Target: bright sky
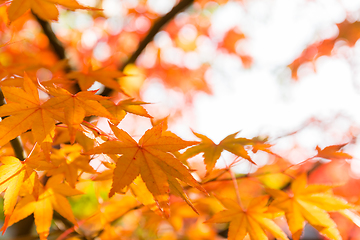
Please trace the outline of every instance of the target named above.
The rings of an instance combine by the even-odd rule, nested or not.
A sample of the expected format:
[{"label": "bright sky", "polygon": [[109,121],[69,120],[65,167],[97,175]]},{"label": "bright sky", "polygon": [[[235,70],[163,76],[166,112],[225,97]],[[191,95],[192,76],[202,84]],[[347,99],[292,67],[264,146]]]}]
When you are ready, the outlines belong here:
[{"label": "bright sky", "polygon": [[[310,117],[315,116],[325,118],[342,111],[360,121],[360,113],[357,109],[357,102],[359,102],[359,96],[354,87],[354,81],[352,71],[346,59],[341,57],[331,58],[321,58],[316,65],[317,72],[313,73],[306,68],[300,76],[300,81],[294,83],[290,78],[290,70],[282,68],[288,64],[300,53],[302,48],[313,41],[321,33],[332,28],[334,23],[343,21],[345,16],[342,8],[335,5],[336,1],[326,1],[322,12],[321,5],[310,2],[279,0],[275,1],[249,1],[248,12],[245,17],[241,8],[235,3],[227,4],[214,18],[215,25],[214,32],[221,33],[237,24],[249,35],[249,54],[255,58],[255,65],[249,70],[242,70],[241,63],[228,55],[217,55],[214,64],[214,71],[210,80],[213,85],[214,96],[200,95],[195,103],[198,122],[196,128],[201,132],[209,134],[215,140],[220,140],[228,134],[242,129],[244,134],[275,133],[279,130],[290,130],[297,127]],[[224,13],[228,18],[226,22],[222,21]],[[213,124],[207,124],[211,118]],[[343,52],[352,50],[344,48]],[[359,45],[355,50],[360,51]]]},{"label": "bright sky", "polygon": [[[199,46],[197,52],[184,52],[174,47],[168,35],[163,31],[155,37],[155,45],[167,49],[162,57],[165,61],[181,64],[189,68],[198,66],[203,62],[210,62],[213,68],[206,76],[212,88],[214,95],[198,94],[195,98],[193,111],[185,111],[184,115],[172,129],[175,133],[187,139],[193,138],[190,129],[203,134],[218,142],[226,136],[241,130],[241,136],[250,138],[262,134],[274,138],[298,129],[310,118],[314,117],[332,123],[329,133],[320,132],[318,128],[309,128],[300,132],[296,137],[297,142],[311,151],[317,145],[323,147],[344,142],[343,134],[349,126],[360,123],[360,113],[358,105],[360,101],[360,74],[354,70],[360,67],[360,43],[351,49],[345,46],[341,47],[333,58],[323,57],[316,62],[316,72],[302,66],[299,71],[300,81],[294,82],[291,78],[290,70],[284,67],[293,61],[309,43],[333,36],[337,30],[335,24],[344,21],[347,13],[351,20],[360,20],[360,0],[242,0],[246,7],[242,7],[240,1],[232,1],[216,10],[212,18],[211,39],[204,36],[198,39]],[[254,58],[254,65],[249,69],[243,69],[242,64],[237,57],[216,51],[216,41],[221,40],[226,32],[236,26],[246,34],[248,40],[239,45],[239,49],[245,51]],[[110,49],[105,42],[98,42],[100,30],[94,27],[91,19],[80,13],[72,13],[78,15],[79,21],[68,20],[67,24],[84,31],[82,45],[88,48],[95,48],[94,57],[100,60],[111,55]],[[154,104],[154,108],[163,109],[164,115],[173,106],[179,105],[183,98],[174,91],[169,92],[159,83],[150,80],[147,90],[143,92],[143,100]],[[110,19],[106,22],[107,30],[115,34],[125,27],[121,17],[125,14],[121,4],[136,5],[137,0],[104,0],[104,12]],[[161,14],[167,12],[175,4],[175,0],[148,0],[148,5]],[[197,33],[193,26],[187,25],[179,32],[188,38],[196,37]],[[140,131],[133,134],[136,135],[150,127],[147,120],[136,120]],[[278,147],[290,147],[289,138],[278,141]],[[360,158],[360,147],[349,149],[355,157]],[[307,156],[294,154],[294,162],[302,160]],[[354,169],[360,169],[359,161],[353,161]],[[123,121],[133,124],[134,118]],[[145,22],[140,22],[138,27],[145,26]],[[335,118],[338,113],[343,117]],[[59,25],[64,24],[60,20]]]},{"label": "bright sky", "polygon": [[[333,58],[323,57],[316,62],[316,74],[307,68],[301,68],[299,73],[300,79],[297,83],[290,79],[290,70],[283,68],[300,54],[303,48],[317,39],[323,39],[331,36],[336,33],[335,24],[342,22],[345,18],[345,9],[350,12],[354,12],[360,8],[360,1],[346,1],[326,0],[321,1],[253,0],[247,2],[246,13],[237,2],[231,2],[216,12],[213,17],[213,27],[212,32],[214,36],[220,36],[235,26],[239,26],[250,39],[245,47],[250,55],[254,57],[255,63],[249,70],[244,70],[241,66],[241,62],[234,57],[226,54],[214,53],[213,58],[213,70],[208,79],[213,87],[214,95],[199,94],[195,99],[195,117],[191,112],[175,130],[180,136],[188,131],[189,126],[195,131],[206,135],[217,142],[229,134],[242,130],[240,136],[251,137],[264,134],[275,137],[297,130],[305,122],[312,117],[327,121],[331,120],[338,114],[345,116],[332,121],[332,138],[315,128],[310,128],[301,132],[297,136],[297,141],[305,147],[312,149],[317,145],[324,147],[328,145],[343,143],[344,139],[342,135],[351,124],[360,123],[360,113],[358,105],[360,101],[359,89],[359,76],[354,74],[354,70],[359,64],[360,43],[352,49],[345,47],[340,48],[337,55]],[[360,151],[355,149],[349,149],[356,158],[360,158]],[[353,166],[355,172],[359,173],[360,164],[354,161]],[[300,161],[305,159],[303,155],[294,156],[294,161]],[[287,147],[288,138],[278,144]],[[353,14],[354,19],[359,19],[359,15]],[[210,45],[208,51],[213,52]],[[146,100],[151,102],[151,96]]]}]

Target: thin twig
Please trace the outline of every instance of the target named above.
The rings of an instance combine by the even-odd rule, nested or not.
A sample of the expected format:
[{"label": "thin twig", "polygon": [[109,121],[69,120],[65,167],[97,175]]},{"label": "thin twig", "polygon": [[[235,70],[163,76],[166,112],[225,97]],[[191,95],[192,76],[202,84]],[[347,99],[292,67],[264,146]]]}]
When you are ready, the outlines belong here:
[{"label": "thin twig", "polygon": [[244,207],[242,203],[240,195],[239,188],[236,177],[233,171],[229,168],[229,172],[230,172],[233,183],[236,193],[236,195],[238,203],[243,210],[244,208]]},{"label": "thin twig", "polygon": [[138,57],[148,44],[149,43],[153,40],[154,36],[171,20],[180,12],[184,10],[194,2],[194,0],[182,0],[169,12],[158,20],[153,26],[150,30],[146,37],[142,40],[137,49],[127,61],[121,66],[120,70],[124,70],[125,66],[131,63],[134,63]]}]

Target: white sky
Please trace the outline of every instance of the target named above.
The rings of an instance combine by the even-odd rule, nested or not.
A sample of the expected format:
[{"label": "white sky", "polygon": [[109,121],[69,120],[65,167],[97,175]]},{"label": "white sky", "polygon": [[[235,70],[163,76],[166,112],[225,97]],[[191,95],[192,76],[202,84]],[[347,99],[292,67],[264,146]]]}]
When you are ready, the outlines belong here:
[{"label": "white sky", "polygon": [[[353,88],[351,69],[345,59],[322,59],[318,61],[316,74],[310,73],[301,78],[298,84],[289,79],[289,71],[280,67],[288,65],[300,52],[302,48],[312,42],[321,28],[329,28],[333,23],[343,21],[345,16],[341,7],[336,7],[335,1],[328,1],[324,6],[325,11],[321,11],[321,7],[311,2],[304,6],[304,1],[288,1],[284,0],[266,1],[249,1],[246,16],[242,18],[243,10],[234,3],[229,4],[214,16],[214,34],[222,33],[236,25],[240,25],[250,39],[249,41],[250,55],[254,57],[255,65],[249,70],[242,70],[240,63],[235,61],[229,55],[217,55],[211,81],[214,92],[214,96],[200,95],[195,102],[197,121],[196,129],[202,133],[206,133],[215,140],[220,140],[226,135],[241,129],[250,134],[273,133],[277,130],[290,129],[298,126],[307,119],[315,115],[320,116],[326,116],[333,112],[344,111],[359,119],[359,115],[356,106],[360,98]],[[223,22],[224,14],[229,18]]]},{"label": "white sky", "polygon": [[[206,135],[217,142],[232,133],[242,130],[240,136],[251,137],[264,134],[274,137],[296,130],[312,116],[327,121],[339,113],[352,120],[338,120],[334,125],[335,131],[342,132],[351,124],[360,122],[360,114],[359,107],[360,99],[359,90],[354,87],[359,82],[359,78],[353,74],[354,67],[359,66],[359,58],[360,48],[359,43],[353,50],[343,46],[334,58],[322,57],[316,63],[316,73],[303,67],[299,74],[300,78],[297,83],[290,79],[290,71],[283,68],[300,54],[303,48],[318,39],[324,39],[336,33],[335,24],[341,22],[345,19],[345,9],[350,12],[357,10],[360,6],[360,1],[346,1],[326,0],[321,1],[253,0],[247,2],[246,12],[235,2],[229,3],[214,15],[212,34],[216,36],[222,35],[228,30],[238,25],[249,38],[247,49],[255,62],[251,69],[246,70],[242,69],[241,64],[236,58],[225,54],[216,53],[210,80],[215,95],[198,94],[194,102],[195,113],[184,117],[173,130],[180,135],[187,135],[189,126],[195,131]],[[330,145],[342,143],[342,136],[329,139],[329,134],[319,132],[317,128],[310,128],[297,135],[297,141],[310,149],[314,149],[316,145],[323,147]],[[349,149],[356,158],[360,157],[360,151]],[[354,170],[359,169],[360,164],[353,162]],[[350,56],[351,67],[348,60],[342,55]],[[294,160],[304,160],[304,155]],[[286,140],[278,143],[286,146]],[[147,101],[152,101],[150,96]]]},{"label": "white sky", "polygon": [[[310,128],[299,133],[296,140],[309,150],[314,149],[316,145],[324,146],[342,143],[343,139],[341,135],[350,124],[360,123],[360,113],[358,105],[360,101],[360,78],[354,69],[360,67],[360,43],[352,49],[345,46],[340,48],[333,58],[323,57],[316,62],[316,72],[303,67],[299,71],[300,78],[298,82],[291,81],[289,69],[284,67],[292,62],[309,43],[330,37],[338,31],[334,24],[344,21],[346,13],[354,20],[359,19],[360,0],[244,0],[245,8],[237,1],[231,1],[218,9],[212,17],[211,39],[202,36],[197,52],[186,53],[172,46],[171,40],[164,32],[155,37],[155,44],[167,48],[162,58],[166,61],[185,66],[196,66],[204,62],[212,62],[212,70],[207,75],[214,95],[198,94],[195,98],[193,111],[185,111],[185,114],[172,129],[178,135],[187,139],[192,138],[190,128],[209,137],[217,142],[230,134],[241,130],[241,136],[250,138],[263,133],[274,138],[297,129],[312,116],[327,121],[339,113],[349,118],[337,120],[333,124],[333,131],[340,136],[334,137],[315,128]],[[220,41],[228,30],[236,26],[244,32],[248,39],[241,46],[254,60],[254,65],[249,69],[243,69],[242,64],[237,57],[216,51],[216,41]],[[184,100],[174,91],[168,92],[158,83],[153,83],[143,94],[143,100],[154,104],[154,108],[163,109],[165,116],[168,109]],[[110,17],[109,28],[115,33],[123,27],[121,18],[122,11],[121,4],[136,4],[137,0],[126,0],[119,5],[118,0],[105,0],[104,5],[104,13]],[[90,48],[96,47],[100,53],[108,51],[106,43],[98,43],[97,29],[84,27],[84,45]],[[161,14],[166,12],[174,5],[175,1],[163,0],[149,0],[148,5]],[[145,118],[137,121],[139,127],[134,134],[138,135],[150,125]],[[185,36],[196,36],[196,30],[189,25],[180,30]],[[360,151],[353,148],[351,153],[356,157],[360,155]],[[280,146],[289,146],[286,139],[278,142]],[[123,121],[133,124],[134,118]],[[115,8],[116,2],[120,7]]]}]

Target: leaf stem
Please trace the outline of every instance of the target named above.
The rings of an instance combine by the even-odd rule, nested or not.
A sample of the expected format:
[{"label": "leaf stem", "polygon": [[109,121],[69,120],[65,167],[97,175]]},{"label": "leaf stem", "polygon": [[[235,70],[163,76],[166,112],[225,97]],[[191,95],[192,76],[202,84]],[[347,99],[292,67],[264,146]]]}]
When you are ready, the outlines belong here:
[{"label": "leaf stem", "polygon": [[234,186],[236,194],[238,204],[239,204],[242,209],[244,209],[244,207],[242,203],[240,195],[239,188],[236,177],[234,173],[231,169],[232,168],[229,168],[229,172],[231,176]]},{"label": "leaf stem", "polygon": [[303,161],[299,162],[300,163],[293,164],[288,167],[284,170],[283,171],[284,173],[291,168],[297,166],[299,166],[307,162],[308,161],[309,161],[315,158],[317,155],[316,155],[312,157],[310,157],[308,158]]}]

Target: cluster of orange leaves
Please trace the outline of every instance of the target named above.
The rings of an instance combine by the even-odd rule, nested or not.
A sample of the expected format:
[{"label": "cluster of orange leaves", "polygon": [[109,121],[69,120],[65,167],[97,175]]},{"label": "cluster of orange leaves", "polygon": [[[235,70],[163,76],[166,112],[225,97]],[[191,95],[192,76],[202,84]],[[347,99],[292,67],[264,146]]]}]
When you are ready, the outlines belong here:
[{"label": "cluster of orange leaves", "polygon": [[[73,95],[62,88],[37,86],[25,73],[23,87],[3,87],[2,90],[8,103],[0,108],[0,116],[9,116],[0,123],[1,133],[1,146],[30,129],[34,140],[40,147],[37,153],[32,155],[23,161],[11,156],[2,157],[0,170],[1,176],[0,187],[5,193],[4,207],[6,219],[3,229],[33,213],[40,238],[45,240],[49,233],[53,209],[75,225],[78,224],[65,197],[82,193],[75,189],[79,177],[78,172],[98,173],[91,167],[89,154],[107,154],[116,165],[110,166],[112,185],[109,195],[110,198],[116,193],[125,193],[130,187],[138,200],[166,217],[170,216],[170,193],[179,196],[197,212],[196,208],[184,191],[180,181],[200,190],[204,196],[208,193],[191,174],[189,169],[180,161],[203,152],[208,175],[211,173],[222,152],[226,150],[255,164],[244,147],[249,146],[254,154],[259,150],[271,153],[270,144],[256,139],[236,138],[237,133],[228,136],[217,145],[204,135],[194,133],[202,142],[185,141],[168,131],[160,124],[147,131],[137,143],[129,134],[112,124],[110,125],[115,136],[106,138],[93,129],[93,141],[100,141],[101,137],[105,142],[87,151],[83,151],[81,145],[63,145],[61,150],[51,149],[55,134],[55,123],[60,122],[67,126],[70,143],[76,143],[77,132],[84,132],[86,125],[84,118],[90,115],[104,117],[116,122],[116,113],[133,107],[133,113],[149,117],[145,110],[136,102],[129,100],[123,101],[116,105],[110,104],[108,99],[88,91],[82,91]],[[225,198],[218,198],[227,210],[217,214],[207,222],[231,222],[229,230],[229,239],[240,239],[249,233],[251,239],[263,239],[266,235],[263,229],[268,230],[276,237],[287,239],[286,234],[270,219],[284,212],[294,239],[299,239],[305,219],[324,235],[332,239],[340,239],[340,234],[326,211],[337,211],[355,208],[343,199],[334,197],[329,191],[333,186],[317,185],[306,186],[306,175],[301,175],[293,182],[290,193],[274,189],[266,189],[274,199],[268,208],[268,196],[262,196],[251,201],[248,207],[244,208],[233,200]],[[319,149],[316,157],[342,159],[352,158],[347,154],[339,151],[343,145]],[[39,90],[46,92],[51,97],[43,101],[39,100]],[[41,182],[40,171],[46,171],[47,181],[45,185]],[[145,192],[153,197],[151,201],[143,199]],[[178,151],[189,147],[184,153],[179,155]],[[22,196],[21,200],[17,202],[18,196]],[[136,194],[141,186],[140,195]]]},{"label": "cluster of orange leaves", "polygon": [[294,79],[298,79],[298,74],[297,72],[300,66],[305,63],[311,63],[315,66],[315,61],[322,56],[332,56],[334,48],[336,42],[341,40],[346,42],[350,47],[354,46],[357,41],[360,37],[360,22],[356,21],[352,23],[346,20],[341,23],[337,24],[338,32],[334,37],[320,41],[314,43],[310,45],[305,49],[303,51],[300,56],[293,61],[288,67],[292,70],[292,76]]},{"label": "cluster of orange leaves", "polygon": [[[83,71],[73,71],[56,77],[58,65],[53,68],[54,78],[47,82],[39,82],[30,74],[22,72],[15,66],[3,67],[1,87],[6,103],[0,107],[0,144],[3,150],[0,169],[0,192],[4,192],[4,208],[5,220],[2,230],[34,213],[36,229],[41,239],[48,239],[54,210],[75,226],[68,229],[58,239],[64,239],[68,233],[85,231],[101,239],[111,239],[129,234],[112,224],[128,212],[143,209],[142,215],[155,213],[151,220],[167,218],[175,230],[181,230],[185,218],[197,218],[206,223],[229,223],[228,239],[268,239],[269,234],[280,239],[288,239],[288,234],[276,222],[279,217],[285,218],[293,239],[300,239],[306,221],[324,236],[333,239],[341,239],[341,235],[329,212],[338,212],[351,220],[358,218],[356,211],[359,207],[332,193],[333,185],[307,184],[307,175],[300,172],[291,172],[294,179],[288,178],[289,164],[277,173],[286,178],[281,187],[271,188],[261,183],[257,196],[240,196],[237,184],[243,180],[256,178],[256,174],[237,178],[229,168],[216,170],[215,166],[224,150],[232,153],[240,160],[256,164],[252,157],[260,151],[280,159],[271,149],[272,145],[268,141],[256,137],[252,139],[237,137],[238,132],[230,135],[217,144],[203,134],[193,133],[201,141],[186,141],[167,130],[166,124],[155,124],[137,141],[125,131],[117,127],[127,113],[152,118],[142,105],[148,103],[130,98],[115,79],[124,77],[123,72],[88,68]],[[76,219],[67,197],[84,194],[78,187],[84,182],[106,182],[111,181],[108,198],[99,203],[98,210],[86,219]],[[97,9],[85,7],[72,0],[53,1],[31,0],[15,0],[8,4],[7,12],[10,23],[30,9],[44,20],[56,20],[58,16],[57,4],[70,9]],[[346,144],[317,148],[318,153],[310,159],[319,158],[334,160],[352,159],[350,155],[341,151]],[[116,103],[114,98],[104,97],[86,90],[96,81],[127,97]],[[30,153],[25,160],[13,157],[8,142],[20,136]],[[201,153],[207,170],[204,176],[196,175],[187,160]],[[232,53],[236,52],[234,44],[245,35],[231,30],[226,36],[222,47]],[[114,135],[106,134],[88,121],[95,116],[106,118]],[[64,87],[75,80],[81,90],[75,93]],[[171,68],[176,82],[183,71]],[[94,169],[92,163],[100,161],[105,170]],[[198,80],[199,90],[208,91],[206,84]],[[252,60],[244,55],[243,64],[248,67]],[[317,55],[306,55],[305,60],[313,60]],[[193,88],[185,84],[184,90]],[[103,161],[96,156],[104,156]],[[236,194],[228,194],[230,190]]]},{"label": "cluster of orange leaves", "polygon": [[[33,11],[36,14],[43,19],[48,20],[58,20],[59,13],[58,9],[56,5],[60,5],[71,10],[80,9],[97,10],[101,10],[95,8],[87,7],[83,6],[74,0],[60,0],[48,1],[42,0],[38,1],[30,0],[13,0],[10,5],[8,9],[7,8],[8,17],[11,22],[16,20],[29,10]],[[6,0],[1,1],[6,3]]]}]

